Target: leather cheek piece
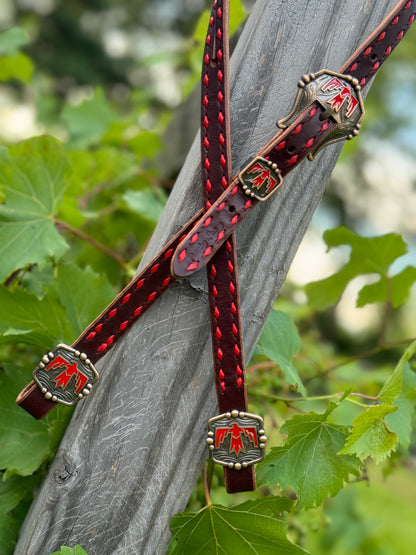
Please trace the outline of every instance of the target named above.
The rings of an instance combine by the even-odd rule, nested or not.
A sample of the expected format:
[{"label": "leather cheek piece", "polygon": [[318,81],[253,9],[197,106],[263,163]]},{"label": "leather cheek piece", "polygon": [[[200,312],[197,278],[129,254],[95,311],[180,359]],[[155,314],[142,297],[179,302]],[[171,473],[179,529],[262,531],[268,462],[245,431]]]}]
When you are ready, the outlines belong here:
[{"label": "leather cheek piece", "polygon": [[[227,187],[231,176],[231,160],[229,102],[229,80],[228,23],[229,1],[216,1],[212,9],[203,58],[201,78],[201,159],[202,193],[204,206],[208,209]],[[238,277],[235,242],[232,234],[218,251],[207,267],[213,357],[214,379],[217,394],[219,414],[234,410],[247,412],[247,401],[244,380],[244,364],[242,346]],[[224,477],[227,493],[255,490],[255,475],[253,466],[237,470],[224,467]]]}]

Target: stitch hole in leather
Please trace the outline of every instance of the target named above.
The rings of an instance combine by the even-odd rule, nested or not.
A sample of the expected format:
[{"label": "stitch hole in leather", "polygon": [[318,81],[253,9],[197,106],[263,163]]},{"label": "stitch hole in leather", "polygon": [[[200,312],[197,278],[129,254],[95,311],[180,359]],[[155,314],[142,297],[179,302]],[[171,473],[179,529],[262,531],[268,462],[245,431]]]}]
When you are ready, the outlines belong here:
[{"label": "stitch hole in leather", "polygon": [[295,145],[291,145],[287,148],[287,152],[290,154],[291,154],[296,150],[296,146]]},{"label": "stitch hole in leather", "polygon": [[232,205],[228,207],[229,212],[233,213],[236,209],[235,206]]},{"label": "stitch hole in leather", "polygon": [[377,55],[375,52],[371,54],[370,59],[373,62],[377,61],[378,56]]}]

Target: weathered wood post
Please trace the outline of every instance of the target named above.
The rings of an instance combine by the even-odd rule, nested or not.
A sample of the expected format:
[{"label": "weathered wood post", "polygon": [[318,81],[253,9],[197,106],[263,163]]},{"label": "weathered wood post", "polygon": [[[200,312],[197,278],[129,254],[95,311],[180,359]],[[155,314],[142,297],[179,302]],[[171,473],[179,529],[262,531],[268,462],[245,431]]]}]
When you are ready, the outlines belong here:
[{"label": "weathered wood post", "polygon": [[[91,555],[164,554],[170,536],[169,521],[174,514],[184,509],[206,456],[205,441],[206,420],[217,410],[212,375],[212,358],[205,271],[189,279],[177,282],[139,321],[98,366],[101,371],[100,383],[89,399],[78,406],[54,461],[25,521],[15,553],[19,555],[47,555],[64,545],[73,546],[78,543]],[[257,0],[233,55],[231,73],[231,116],[233,167],[235,172],[276,133],[276,121],[289,112],[296,94],[296,84],[302,74],[324,68],[336,70],[393,7],[395,0],[348,0],[309,0]],[[314,163],[306,161],[293,171],[272,199],[253,210],[237,231],[245,353],[249,359],[262,328],[325,187],[342,146],[333,146],[324,150]],[[199,143],[195,140],[143,260],[146,264],[161,247],[201,205],[199,169]]]}]

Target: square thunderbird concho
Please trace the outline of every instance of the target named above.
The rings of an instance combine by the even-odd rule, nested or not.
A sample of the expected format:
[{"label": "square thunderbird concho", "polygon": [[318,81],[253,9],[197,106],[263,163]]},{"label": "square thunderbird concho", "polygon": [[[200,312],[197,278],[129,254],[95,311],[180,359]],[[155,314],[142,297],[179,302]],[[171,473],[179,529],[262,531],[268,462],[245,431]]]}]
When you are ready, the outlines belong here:
[{"label": "square thunderbird concho", "polygon": [[49,400],[71,406],[76,404],[80,399],[89,394],[94,384],[98,378],[98,373],[89,359],[86,354],[73,349],[65,344],[59,344],[54,350],[43,356],[41,361],[33,373],[33,377],[35,381],[40,388],[45,398]]},{"label": "square thunderbird concho", "polygon": [[261,461],[264,458],[267,439],[263,427],[263,420],[260,416],[236,410],[231,411],[210,419],[208,423],[209,430],[207,439],[210,455],[214,462],[233,469],[238,470],[242,469]]}]

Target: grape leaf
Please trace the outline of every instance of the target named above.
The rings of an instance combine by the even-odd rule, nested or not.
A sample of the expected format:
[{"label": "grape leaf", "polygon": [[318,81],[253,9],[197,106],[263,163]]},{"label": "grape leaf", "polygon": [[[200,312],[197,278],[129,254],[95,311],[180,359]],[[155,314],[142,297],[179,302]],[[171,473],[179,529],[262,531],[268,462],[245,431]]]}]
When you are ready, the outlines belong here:
[{"label": "grape leaf", "polygon": [[65,546],[61,546],[61,550],[57,552],[53,552],[53,553],[49,555],[88,555],[86,551],[79,545],[76,545],[74,549]]},{"label": "grape leaf", "polygon": [[18,289],[14,291],[0,285],[0,343],[16,341],[40,346],[45,349],[58,342],[70,337],[71,333],[69,328],[64,310],[56,292],[52,287],[41,301],[34,294]]},{"label": "grape leaf", "polygon": [[0,371],[0,468],[7,469],[7,475],[11,476],[16,473],[25,476],[32,474],[41,464],[50,452],[50,443],[47,425],[45,421],[36,420],[23,410],[15,403],[15,399],[23,384],[27,382],[27,377],[17,368],[4,364],[4,371]]},{"label": "grape leaf", "polygon": [[65,338],[68,341],[77,337],[81,334],[89,323],[98,316],[107,305],[113,300],[114,296],[113,290],[106,277],[95,273],[91,268],[86,268],[82,269],[76,266],[70,265],[61,265],[57,268],[54,286],[56,289],[60,301],[65,309],[65,317],[71,329],[71,334]]},{"label": "grape leaf", "polygon": [[416,339],[408,346],[395,368],[393,372],[389,377],[378,394],[378,398],[385,404],[392,405],[399,396],[402,390],[403,372],[405,367],[410,359],[416,351]]},{"label": "grape leaf", "polygon": [[268,555],[276,555],[305,554],[304,550],[293,544],[286,537],[287,524],[278,517],[282,511],[288,511],[293,507],[294,501],[290,499],[277,497],[268,497],[228,508],[215,505],[208,506],[197,513],[182,513],[173,517],[171,521],[171,528],[173,536],[168,551],[169,555],[186,555],[209,554],[233,555],[237,553],[241,555],[257,554]]},{"label": "grape leaf", "polygon": [[400,235],[392,233],[377,237],[362,237],[342,226],[336,229],[325,231],[324,239],[329,249],[343,245],[347,245],[351,247],[350,259],[338,272],[327,278],[307,284],[306,289],[310,306],[322,310],[332,305],[336,304],[349,281],[361,274],[380,274],[380,281],[362,288],[358,298],[357,307],[373,302],[385,301],[389,299],[391,290],[392,301],[396,307],[403,303],[407,296],[411,285],[416,279],[416,268],[409,267],[399,274],[393,277],[388,276],[389,269],[396,260],[407,252],[406,244]]},{"label": "grape leaf", "polygon": [[330,423],[327,419],[330,414],[338,405],[331,402],[324,414],[318,414],[314,412],[304,415],[297,415],[285,423],[281,430],[289,435],[282,446],[273,448],[262,463],[257,466],[257,476],[260,483],[267,483],[272,486],[279,484],[281,488],[292,486],[297,493],[299,505],[307,508],[320,505],[327,496],[334,496],[349,479],[349,474],[359,475],[360,461],[355,457],[339,454],[348,436],[348,430],[344,427]]},{"label": "grape leaf", "polygon": [[288,315],[281,311],[272,310],[267,320],[257,345],[258,351],[264,354],[279,365],[285,374],[286,379],[288,383],[300,391],[302,395],[306,395],[306,391],[295,367],[292,361],[293,357],[298,354],[301,346],[301,342],[295,325]]},{"label": "grape leaf", "polygon": [[81,104],[77,106],[65,105],[62,114],[62,119],[65,122],[71,138],[70,143],[72,147],[84,148],[99,141],[108,130],[113,119],[114,115],[107,102],[102,89],[96,89],[92,98],[84,100]]},{"label": "grape leaf", "polygon": [[395,449],[398,439],[397,435],[388,429],[385,419],[387,415],[396,411],[398,406],[382,404],[376,406],[370,407],[353,420],[353,429],[344,446],[339,452],[339,454],[350,454],[357,455],[362,461],[371,456],[377,464],[382,461]]},{"label": "grape leaf", "polygon": [[59,206],[67,181],[69,166],[58,142],[50,137],[37,137],[9,148],[0,150],[0,185],[6,196],[6,203],[0,206],[0,257],[2,261],[0,269],[0,282],[4,281],[13,271],[36,263],[41,268],[49,262],[51,257],[58,258],[67,250],[67,244],[56,230],[53,220]]},{"label": "grape leaf", "polygon": [[396,411],[386,415],[385,420],[389,430],[397,435],[399,443],[407,448],[410,444],[412,425],[412,419],[416,398],[416,374],[412,371],[408,361],[409,361],[416,351],[416,340],[408,346],[393,372],[389,377],[378,394],[378,397],[384,404],[398,406]]},{"label": "grape leaf", "polygon": [[380,279],[378,282],[364,286],[360,291],[357,302],[357,307],[361,307],[371,303],[386,301],[391,295],[391,300],[393,307],[397,308],[403,304],[407,299],[410,293],[410,289],[416,280],[416,267],[408,266],[403,271],[388,279]]}]

